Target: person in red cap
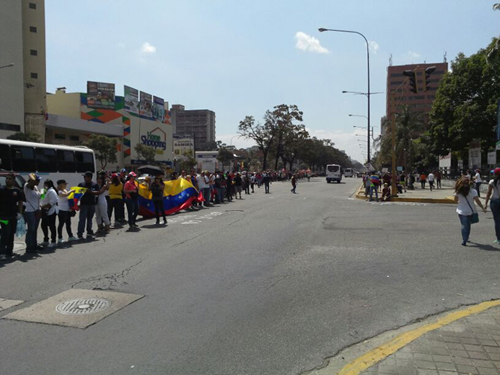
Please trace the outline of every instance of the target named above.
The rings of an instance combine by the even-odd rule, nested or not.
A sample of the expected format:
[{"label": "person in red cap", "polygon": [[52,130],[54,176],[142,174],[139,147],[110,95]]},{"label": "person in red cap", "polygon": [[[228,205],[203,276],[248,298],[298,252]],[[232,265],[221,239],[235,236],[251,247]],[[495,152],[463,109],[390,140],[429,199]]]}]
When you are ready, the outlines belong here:
[{"label": "person in red cap", "polygon": [[137,175],[133,172],[130,172],[128,176],[129,177],[124,187],[124,192],[126,195],[126,200],[125,200],[127,208],[128,216],[128,222],[130,229],[138,228],[136,221],[138,214],[139,209],[138,202],[138,187],[135,180]]},{"label": "person in red cap", "polygon": [[486,196],[485,207],[487,207],[489,201],[491,210],[493,215],[495,228],[496,239],[493,243],[500,243],[500,168],[496,168],[494,171],[494,178],[489,181],[488,191]]}]

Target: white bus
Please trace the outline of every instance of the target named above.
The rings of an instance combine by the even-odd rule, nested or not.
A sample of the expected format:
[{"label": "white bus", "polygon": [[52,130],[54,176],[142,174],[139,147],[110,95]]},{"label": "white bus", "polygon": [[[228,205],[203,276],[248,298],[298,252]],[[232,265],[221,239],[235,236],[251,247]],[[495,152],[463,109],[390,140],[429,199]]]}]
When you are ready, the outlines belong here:
[{"label": "white bus", "polygon": [[342,179],[342,168],[340,165],[332,164],[331,164],[326,166],[326,179],[327,183],[329,183],[335,181],[338,183],[340,183]]},{"label": "white bus", "polygon": [[29,173],[35,173],[41,176],[42,184],[44,179],[50,179],[56,184],[57,180],[63,179],[68,182],[68,187],[76,186],[83,181],[82,173],[89,171],[93,173],[95,182],[96,165],[94,151],[84,146],[70,147],[72,146],[57,145],[0,139],[0,170],[9,171],[20,174],[27,181]]},{"label": "white bus", "polygon": [[347,177],[352,177],[350,178],[354,177],[354,170],[351,168],[345,168],[344,171],[344,175],[347,179]]}]

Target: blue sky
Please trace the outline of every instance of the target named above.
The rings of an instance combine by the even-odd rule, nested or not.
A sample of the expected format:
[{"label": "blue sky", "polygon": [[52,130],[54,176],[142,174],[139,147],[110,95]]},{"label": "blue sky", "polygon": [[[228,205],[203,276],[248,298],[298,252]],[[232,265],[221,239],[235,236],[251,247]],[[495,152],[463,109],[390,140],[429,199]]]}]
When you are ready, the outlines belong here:
[{"label": "blue sky", "polygon": [[[304,122],[312,135],[330,139],[355,159],[364,160],[356,136],[364,130],[355,131],[353,125],[366,126],[365,118],[348,117],[348,113],[366,115],[366,97],[341,94],[342,90],[366,92],[366,53],[363,39],[357,35],[317,32],[318,27],[358,30],[371,41],[371,84],[373,92],[385,92],[372,97],[372,125],[378,126],[385,111],[386,68],[392,53],[394,65],[424,62],[442,62],[445,51],[450,61],[461,51],[468,55],[486,46],[493,37],[500,35],[500,11],[493,11],[491,0],[303,0],[239,0],[183,0],[179,1],[161,0],[46,0],[46,20],[48,92],[54,92],[57,87],[66,86],[69,92],[86,90],[86,80],[116,83],[117,95],[123,95],[124,84],[163,98],[171,104],[183,104],[188,109],[207,108],[215,111],[217,118],[217,138],[228,143],[237,132],[238,123],[248,114],[260,120],[267,109],[279,104],[297,104],[304,113]],[[249,146],[252,142],[234,137],[233,144],[239,147]]]}]

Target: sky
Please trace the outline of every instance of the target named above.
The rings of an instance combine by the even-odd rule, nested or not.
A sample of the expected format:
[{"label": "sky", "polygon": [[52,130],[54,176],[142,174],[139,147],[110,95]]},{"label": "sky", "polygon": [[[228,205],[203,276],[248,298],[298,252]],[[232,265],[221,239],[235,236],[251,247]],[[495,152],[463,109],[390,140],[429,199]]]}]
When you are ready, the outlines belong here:
[{"label": "sky", "polygon": [[331,139],[337,147],[356,160],[363,161],[366,147],[366,131],[353,126],[367,127],[364,117],[349,117],[349,114],[367,116],[366,96],[342,94],[342,90],[367,92],[366,44],[359,35],[317,31],[319,27],[360,31],[370,41],[371,91],[383,93],[373,95],[371,103],[371,123],[375,128],[375,135],[380,134],[380,120],[385,112],[386,71],[391,55],[393,65],[427,62],[442,62],[446,52],[449,62],[460,52],[470,55],[487,46],[493,37],[500,35],[500,11],[492,11],[494,1],[486,0],[249,0],[141,0],[46,0],[47,92],[54,92],[57,87],[66,87],[68,92],[85,92],[87,80],[116,83],[116,95],[123,95],[124,84],[163,98],[171,104],[183,104],[188,109],[210,109],[216,112],[216,139],[240,147],[250,147],[254,142],[237,137],[238,123],[249,114],[261,122],[266,110],[280,104],[296,104],[304,113],[304,123],[311,136]]}]

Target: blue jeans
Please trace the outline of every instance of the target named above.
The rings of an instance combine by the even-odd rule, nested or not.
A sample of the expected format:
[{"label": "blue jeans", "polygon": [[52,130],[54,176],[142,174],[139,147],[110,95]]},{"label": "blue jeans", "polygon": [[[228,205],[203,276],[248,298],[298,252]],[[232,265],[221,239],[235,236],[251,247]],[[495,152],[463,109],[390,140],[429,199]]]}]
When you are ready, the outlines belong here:
[{"label": "blue jeans", "polygon": [[205,188],[203,188],[203,196],[205,200],[205,205],[209,205],[211,196],[211,188],[209,187]]},{"label": "blue jeans", "polygon": [[461,224],[461,228],[462,238],[464,243],[468,241],[469,239],[471,228],[471,220],[472,216],[473,215],[469,216],[462,215],[458,214]]},{"label": "blue jeans", "polygon": [[495,227],[495,232],[497,240],[500,241],[500,199],[493,199],[490,201],[490,205],[491,211],[493,215]]},{"label": "blue jeans", "polygon": [[40,219],[37,219],[38,211],[36,212],[25,212],[24,216],[27,226],[27,231],[25,239],[26,247],[26,251],[35,251],[37,246],[37,232]]},{"label": "blue jeans", "polygon": [[80,208],[79,220],[77,233],[78,237],[82,237],[84,232],[86,226],[87,234],[92,234],[92,223],[95,212],[95,205],[81,205]]},{"label": "blue jeans", "polygon": [[378,202],[378,186],[370,186],[370,194],[369,192],[370,197],[370,201],[374,200],[373,199],[373,192],[375,192],[376,199]]},{"label": "blue jeans", "polygon": [[127,209],[128,215],[128,224],[131,225],[135,225],[136,223],[136,219],[138,215],[139,208],[138,201],[137,199],[128,199],[127,197],[126,202]]},{"label": "blue jeans", "polygon": [[223,196],[224,198],[222,187],[218,187],[217,189],[216,187],[216,203],[223,203]]}]

